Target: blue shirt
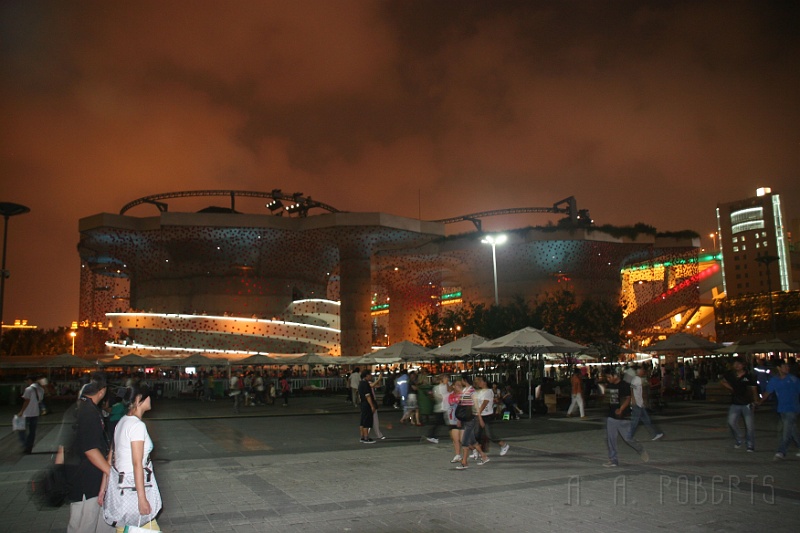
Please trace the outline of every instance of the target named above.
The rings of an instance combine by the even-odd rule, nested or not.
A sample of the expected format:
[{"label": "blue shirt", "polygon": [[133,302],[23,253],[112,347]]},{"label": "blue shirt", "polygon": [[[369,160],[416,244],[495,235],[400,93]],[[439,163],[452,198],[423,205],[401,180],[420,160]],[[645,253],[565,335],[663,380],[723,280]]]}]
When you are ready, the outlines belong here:
[{"label": "blue shirt", "polygon": [[786,412],[800,412],[800,379],[790,373],[783,378],[776,376],[769,380],[766,389],[766,393],[775,393],[778,399],[777,406],[777,412],[781,413]]}]

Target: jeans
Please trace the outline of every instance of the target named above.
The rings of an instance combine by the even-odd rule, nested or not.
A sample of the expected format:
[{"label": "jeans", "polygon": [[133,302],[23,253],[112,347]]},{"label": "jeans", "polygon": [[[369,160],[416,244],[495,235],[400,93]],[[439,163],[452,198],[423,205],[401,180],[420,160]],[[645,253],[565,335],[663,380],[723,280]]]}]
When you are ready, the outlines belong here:
[{"label": "jeans", "polygon": [[662,432],[656,425],[652,423],[646,408],[637,406],[632,406],[631,426],[630,431],[629,438],[633,438],[640,422],[644,423],[644,425],[648,427],[654,437]]},{"label": "jeans", "polygon": [[643,446],[633,439],[629,437],[630,431],[630,426],[631,422],[628,420],[622,420],[609,417],[607,419],[607,438],[608,456],[611,463],[618,464],[617,447],[617,438],[618,434],[622,436],[624,441],[638,453],[641,454],[644,450]]},{"label": "jeans", "polygon": [[577,405],[581,417],[585,417],[583,398],[581,392],[576,394],[572,394],[571,403],[567,411],[567,415],[571,415]]},{"label": "jeans", "polygon": [[728,416],[728,424],[738,446],[743,440],[737,423],[740,416],[743,417],[746,431],[746,443],[748,449],[755,449],[754,441],[755,431],[753,410],[747,405],[742,405],[732,404],[729,409]]},{"label": "jeans", "polygon": [[26,431],[19,431],[18,433],[20,441],[26,453],[31,453],[35,442],[36,433],[38,425],[38,416],[36,417],[25,417],[26,425]]},{"label": "jeans", "polygon": [[783,427],[781,441],[778,450],[779,453],[786,455],[789,444],[793,441],[798,448],[800,448],[800,438],[798,438],[797,425],[796,427],[798,413],[794,412],[784,412],[779,413]]}]

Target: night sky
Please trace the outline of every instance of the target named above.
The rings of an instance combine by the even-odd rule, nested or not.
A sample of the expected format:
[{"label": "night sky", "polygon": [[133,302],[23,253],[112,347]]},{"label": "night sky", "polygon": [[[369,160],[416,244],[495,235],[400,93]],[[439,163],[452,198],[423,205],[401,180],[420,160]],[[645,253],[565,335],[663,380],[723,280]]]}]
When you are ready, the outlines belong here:
[{"label": "night sky", "polygon": [[[128,201],[157,193],[200,189],[297,190],[345,211],[375,211],[433,219],[504,207],[547,206],[573,194],[599,224],[651,224],[661,231],[692,229],[705,236],[715,229],[715,205],[751,196],[764,185],[783,195],[789,218],[800,217],[800,12],[798,2],[646,2],[264,1],[174,1],[68,2],[4,1],[0,5],[1,58],[0,201],[27,204],[32,213],[10,219],[4,321],[24,318],[41,327],[57,327],[78,319],[78,219],[101,212],[116,213]],[[486,219],[487,230],[547,223],[551,215]],[[152,217],[157,211],[144,205],[127,214]],[[206,199],[204,205],[227,205],[224,199]],[[449,227],[452,232],[470,231],[468,224]]]}]

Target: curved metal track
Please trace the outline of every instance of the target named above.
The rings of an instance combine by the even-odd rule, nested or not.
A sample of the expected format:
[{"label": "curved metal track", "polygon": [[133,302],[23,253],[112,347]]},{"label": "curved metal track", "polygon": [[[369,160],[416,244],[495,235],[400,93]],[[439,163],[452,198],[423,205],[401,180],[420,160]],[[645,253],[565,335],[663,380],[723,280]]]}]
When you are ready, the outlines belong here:
[{"label": "curved metal track", "polygon": [[231,209],[234,209],[236,196],[261,198],[277,200],[287,200],[304,207],[299,211],[301,216],[311,208],[320,208],[332,212],[341,212],[333,206],[302,196],[302,193],[284,194],[278,189],[268,192],[229,190],[206,190],[184,191],[152,195],[140,198],[124,205],[120,211],[121,215],[136,206],[146,203],[155,205],[162,212],[168,211],[168,205],[163,200],[178,198],[213,196],[219,197],[226,196],[231,197]]}]

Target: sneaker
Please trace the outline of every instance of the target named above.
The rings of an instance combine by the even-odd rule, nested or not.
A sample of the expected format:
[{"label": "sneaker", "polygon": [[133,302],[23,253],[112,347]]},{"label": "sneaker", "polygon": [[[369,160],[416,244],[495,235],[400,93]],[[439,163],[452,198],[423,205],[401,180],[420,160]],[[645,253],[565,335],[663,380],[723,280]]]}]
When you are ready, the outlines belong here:
[{"label": "sneaker", "polygon": [[781,460],[785,459],[785,454],[778,452],[779,453],[775,453],[774,458],[776,460]]},{"label": "sneaker", "polygon": [[583,420],[587,419],[587,416],[582,416],[579,418]]},{"label": "sneaker", "polygon": [[506,455],[508,452],[510,448],[510,445],[506,444],[505,445],[501,447],[500,454],[502,456]]},{"label": "sneaker", "polygon": [[476,460],[479,458],[479,455],[477,451],[473,451],[471,455],[470,456],[471,459]]},{"label": "sneaker", "polygon": [[468,469],[468,466],[466,465],[460,464],[456,466],[457,471],[458,470],[463,470]]},{"label": "sneaker", "polygon": [[462,460],[462,456],[460,455],[455,455],[453,459],[449,462],[454,463],[460,463]]},{"label": "sneaker", "polygon": [[653,437],[652,440],[652,441],[656,441],[662,438],[664,435],[663,433],[659,433]]},{"label": "sneaker", "polygon": [[640,455],[642,461],[646,463],[649,462],[650,458],[649,453],[645,450],[643,450]]},{"label": "sneaker", "polygon": [[376,442],[375,440],[371,438],[366,438],[368,439],[362,439],[361,442],[365,444],[373,444]]},{"label": "sneaker", "polygon": [[431,443],[437,444],[439,443],[439,439],[431,437],[427,437],[426,440]]},{"label": "sneaker", "polygon": [[602,465],[605,467],[610,467],[608,468],[618,467],[618,464],[612,461],[608,461]]},{"label": "sneaker", "polygon": [[800,452],[797,452],[796,455],[798,457],[800,457]]},{"label": "sneaker", "polygon": [[383,436],[379,437],[379,440],[385,440],[386,438],[386,436]]},{"label": "sneaker", "polygon": [[742,443],[740,442],[736,442],[734,446],[735,449],[740,449],[742,447]]},{"label": "sneaker", "polygon": [[746,451],[751,453],[755,451],[753,447],[748,447]]},{"label": "sneaker", "polygon": [[489,462],[490,462],[490,458],[487,456],[488,457],[484,460],[485,459],[479,459],[477,462],[478,465],[483,465]]}]

